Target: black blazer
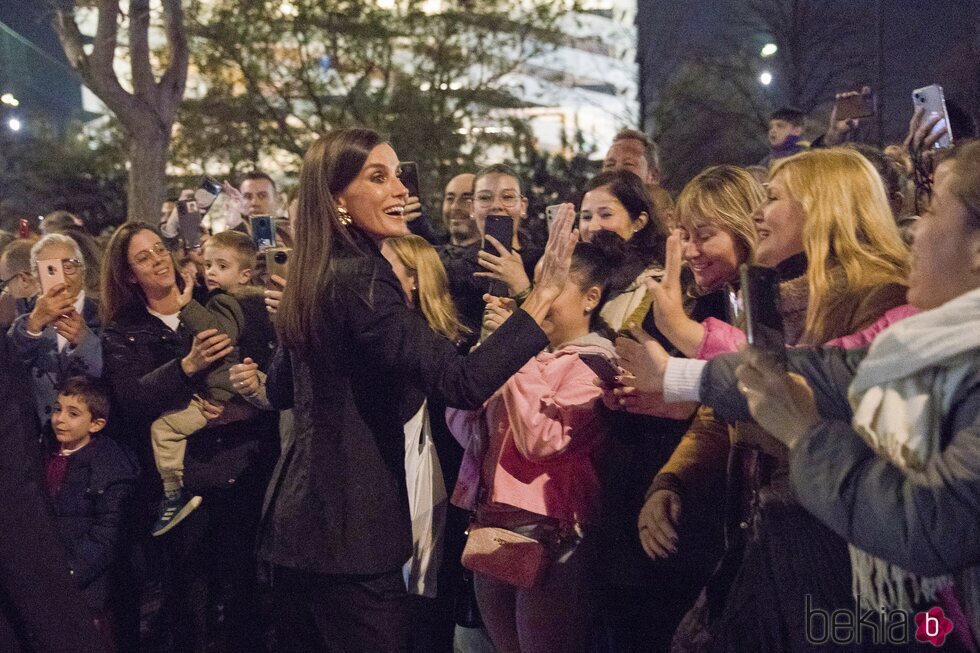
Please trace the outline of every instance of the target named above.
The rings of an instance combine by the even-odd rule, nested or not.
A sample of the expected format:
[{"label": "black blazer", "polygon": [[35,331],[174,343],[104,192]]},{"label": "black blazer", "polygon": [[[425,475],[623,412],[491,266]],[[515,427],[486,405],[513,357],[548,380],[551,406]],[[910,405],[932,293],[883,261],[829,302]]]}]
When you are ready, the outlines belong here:
[{"label": "black blazer", "polygon": [[[293,444],[283,452],[280,475],[273,480],[271,507],[260,529],[260,557],[275,564],[309,572],[332,574],[375,574],[399,569],[411,554],[411,531],[404,467],[404,423],[426,396],[456,407],[476,408],[549,342],[530,315],[520,310],[475,352],[464,358],[448,340],[433,332],[421,316],[406,305],[403,291],[390,266],[373,243],[358,235],[363,252],[336,253],[335,277],[323,292],[326,319],[322,327],[323,347],[288,351],[288,365],[270,367],[269,397],[287,402],[291,393],[295,423]],[[292,393],[282,391],[281,386],[292,384]],[[292,367],[290,376],[280,371]]]}]

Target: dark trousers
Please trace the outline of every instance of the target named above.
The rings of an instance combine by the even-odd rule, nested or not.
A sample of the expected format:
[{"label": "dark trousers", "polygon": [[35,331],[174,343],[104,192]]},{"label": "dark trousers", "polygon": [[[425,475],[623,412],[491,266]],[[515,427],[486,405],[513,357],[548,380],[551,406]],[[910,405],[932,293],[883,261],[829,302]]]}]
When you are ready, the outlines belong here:
[{"label": "dark trousers", "polygon": [[272,570],[272,587],[279,653],[405,653],[408,649],[409,627],[407,595],[401,569],[374,575],[332,575],[301,572],[278,566]]}]

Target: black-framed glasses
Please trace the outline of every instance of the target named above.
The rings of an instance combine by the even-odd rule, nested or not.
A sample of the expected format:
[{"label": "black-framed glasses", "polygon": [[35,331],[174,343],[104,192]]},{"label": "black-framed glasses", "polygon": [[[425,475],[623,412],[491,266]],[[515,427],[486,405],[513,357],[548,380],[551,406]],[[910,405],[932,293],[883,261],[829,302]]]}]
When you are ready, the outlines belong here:
[{"label": "black-framed glasses", "polygon": [[0,279],[0,294],[7,291],[7,287],[16,279],[20,276],[26,274],[23,272],[19,272],[14,274],[10,277],[6,279]]}]

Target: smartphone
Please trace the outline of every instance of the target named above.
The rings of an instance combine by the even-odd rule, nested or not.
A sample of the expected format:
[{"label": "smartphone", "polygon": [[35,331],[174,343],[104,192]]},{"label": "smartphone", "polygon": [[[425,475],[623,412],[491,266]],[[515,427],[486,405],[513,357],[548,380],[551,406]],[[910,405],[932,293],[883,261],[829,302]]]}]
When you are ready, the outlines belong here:
[{"label": "smartphone", "polygon": [[179,234],[183,240],[186,248],[193,249],[199,248],[201,244],[201,225],[203,217],[199,209],[198,203],[194,200],[178,200],[176,206],[178,217],[178,226]]},{"label": "smartphone", "polygon": [[750,345],[768,354],[784,369],[786,368],[786,346],[782,319],[780,311],[779,288],[779,277],[774,269],[743,264],[740,268],[740,275],[742,298],[742,305],[744,310],[747,340]]},{"label": "smartphone", "polygon": [[65,284],[65,280],[62,259],[45,259],[37,261],[40,285],[42,294],[47,294],[50,289],[60,284]]},{"label": "smartphone", "polygon": [[847,120],[867,118],[875,115],[876,97],[869,88],[865,87],[859,94],[838,98],[835,103],[836,115],[837,120]]},{"label": "smartphone", "polygon": [[250,221],[253,238],[260,251],[264,251],[277,247],[275,227],[275,221],[272,215],[259,215],[251,217]]},{"label": "smartphone", "polygon": [[[485,217],[484,228],[483,250],[495,256],[499,256],[499,251],[485,236],[493,236],[508,252],[512,250],[513,234],[513,218],[508,215],[489,215]],[[490,279],[488,284],[487,291],[490,295],[499,296],[509,296],[507,285],[501,281]]]},{"label": "smartphone", "polygon": [[222,191],[222,185],[216,180],[206,175],[202,180],[199,187],[194,194],[194,198],[198,204],[199,210],[204,216]]},{"label": "smartphone", "polygon": [[511,251],[513,239],[513,220],[511,216],[507,215],[489,215],[485,217],[484,230],[483,250],[494,255],[499,255],[498,250],[486,238],[486,236],[491,236],[497,240],[508,252]]},{"label": "smartphone", "polygon": [[545,212],[547,230],[549,234],[551,233],[555,219],[557,218],[558,211],[561,205],[557,204],[555,205],[550,205],[546,207]]},{"label": "smartphone", "polygon": [[923,121],[927,121],[936,116],[941,116],[942,120],[933,128],[932,134],[940,136],[933,147],[937,149],[948,148],[953,145],[953,134],[944,98],[943,87],[937,84],[913,90],[913,109],[923,108]]},{"label": "smartphone", "polygon": [[267,276],[267,286],[272,286],[271,275],[277,275],[285,279],[287,275],[291,249],[287,248],[271,248],[264,251]]},{"label": "smartphone", "polygon": [[579,357],[596,375],[606,386],[614,386],[621,385],[617,378],[622,373],[616,365],[605,356],[598,353],[585,352],[579,353]]},{"label": "smartphone", "polygon": [[416,162],[408,161],[400,162],[401,172],[399,178],[408,190],[409,196],[418,198],[421,203],[420,186],[419,181],[418,166]]}]

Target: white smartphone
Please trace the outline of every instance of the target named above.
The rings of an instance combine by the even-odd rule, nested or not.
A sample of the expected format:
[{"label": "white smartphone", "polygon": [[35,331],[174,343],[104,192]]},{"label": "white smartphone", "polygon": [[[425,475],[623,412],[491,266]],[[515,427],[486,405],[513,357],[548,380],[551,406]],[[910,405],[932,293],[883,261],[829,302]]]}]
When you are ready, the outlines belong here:
[{"label": "white smartphone", "polygon": [[936,116],[941,116],[942,118],[933,129],[932,135],[941,135],[933,147],[938,149],[951,147],[953,143],[953,134],[944,98],[943,87],[937,84],[924,87],[914,90],[912,94],[914,110],[921,107],[923,111],[923,121],[927,121]]}]

